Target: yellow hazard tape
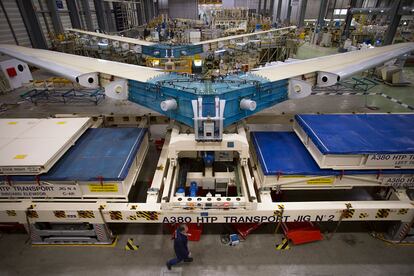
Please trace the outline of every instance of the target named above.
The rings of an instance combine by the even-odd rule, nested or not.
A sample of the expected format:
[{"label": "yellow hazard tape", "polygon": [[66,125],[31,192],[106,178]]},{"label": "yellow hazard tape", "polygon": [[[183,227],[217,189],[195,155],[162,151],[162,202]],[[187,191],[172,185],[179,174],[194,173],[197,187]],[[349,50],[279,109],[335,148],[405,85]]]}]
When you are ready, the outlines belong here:
[{"label": "yellow hazard tape", "polygon": [[25,159],[27,156],[27,154],[19,154],[15,156],[14,159]]},{"label": "yellow hazard tape", "polygon": [[118,185],[114,183],[106,183],[102,184],[90,184],[88,185],[90,193],[91,192],[118,192]]},{"label": "yellow hazard tape", "polygon": [[284,238],[281,243],[276,245],[276,250],[289,250],[290,248],[289,244],[289,240],[285,238]]},{"label": "yellow hazard tape", "polygon": [[129,251],[133,251],[138,250],[139,247],[136,245],[134,243],[132,238],[130,238],[129,240],[128,238],[127,244],[125,246],[125,250]]},{"label": "yellow hazard tape", "polygon": [[320,178],[318,179],[309,180],[308,179],[307,184],[316,185],[314,184],[324,185],[328,185],[333,183],[334,179],[332,178]]}]

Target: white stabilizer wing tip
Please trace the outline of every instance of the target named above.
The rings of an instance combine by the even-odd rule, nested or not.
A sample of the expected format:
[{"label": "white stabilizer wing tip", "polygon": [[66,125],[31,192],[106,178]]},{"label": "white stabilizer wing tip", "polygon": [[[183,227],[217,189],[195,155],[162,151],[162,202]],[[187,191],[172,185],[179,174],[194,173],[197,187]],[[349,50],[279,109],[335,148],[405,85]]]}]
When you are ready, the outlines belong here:
[{"label": "white stabilizer wing tip", "polygon": [[199,42],[193,43],[193,45],[203,45],[208,44],[215,43],[232,40],[239,39],[243,39],[250,36],[262,35],[265,34],[279,31],[295,29],[298,27],[294,26],[288,26],[290,27],[285,27],[276,29],[272,29],[264,31],[261,31],[243,34],[230,36],[213,39]]},{"label": "white stabilizer wing tip", "polygon": [[46,58],[40,58],[34,55],[30,55],[30,51],[19,51],[20,47],[27,50],[28,48],[21,47],[12,45],[0,44],[0,52],[6,55],[10,56],[28,63],[33,65],[39,68],[55,73],[72,81],[77,82],[81,85],[85,85],[87,87],[93,88],[97,87],[98,82],[97,79],[97,72],[92,72],[86,73],[83,71],[78,70],[61,65]]},{"label": "white stabilizer wing tip", "polygon": [[[93,85],[98,83],[95,79],[98,73],[106,74],[124,79],[145,82],[164,73],[160,70],[136,65],[93,58],[69,54],[46,50],[29,48],[13,45],[0,44],[0,52],[38,67],[54,73],[58,75],[79,83],[88,87],[96,87]],[[90,83],[90,78],[94,81]]]},{"label": "white stabilizer wing tip", "polygon": [[[351,76],[364,71],[368,70],[368,69],[383,65],[386,62],[399,57],[412,51],[414,51],[414,43],[407,43],[406,46],[396,50],[390,51],[374,57],[368,60],[359,62],[348,66],[344,66],[343,68],[329,70],[329,72],[333,73],[341,77],[339,79],[345,79]],[[358,50],[362,52],[365,51],[370,51],[370,49],[363,50]]]},{"label": "white stabilizer wing tip", "polygon": [[[381,65],[389,60],[393,59],[410,52],[414,50],[414,43],[402,43],[380,47],[344,53],[298,61],[299,62],[281,64],[275,67],[264,67],[254,73],[271,81],[276,81],[316,72],[328,73],[339,76],[342,79],[346,78],[365,70]],[[331,77],[333,85],[335,83]]]}]

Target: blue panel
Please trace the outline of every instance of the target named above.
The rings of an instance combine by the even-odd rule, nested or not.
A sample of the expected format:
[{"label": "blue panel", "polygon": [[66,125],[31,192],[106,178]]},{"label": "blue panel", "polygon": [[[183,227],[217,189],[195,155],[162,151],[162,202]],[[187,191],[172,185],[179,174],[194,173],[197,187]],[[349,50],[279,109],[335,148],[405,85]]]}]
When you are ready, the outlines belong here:
[{"label": "blue panel", "polygon": [[363,174],[414,174],[414,170],[357,170],[337,171],[330,169],[320,169],[317,164],[309,153],[306,148],[294,132],[252,132],[251,135],[253,144],[264,174],[269,175],[339,175],[344,174],[348,175]]},{"label": "blue panel", "polygon": [[172,55],[176,58],[180,58],[182,56],[194,56],[194,55],[202,53],[203,51],[202,45],[175,45],[161,44],[157,44],[155,45],[147,46],[143,46],[142,49],[142,53],[145,55],[158,58],[162,58],[169,57]]},{"label": "blue panel", "polygon": [[[96,128],[94,129],[88,129],[52,168],[45,174],[39,175],[40,180],[51,181],[99,181],[101,176],[103,181],[121,181],[125,179],[134,160],[136,154],[140,147],[147,129],[135,128]],[[13,176],[10,180],[19,181],[33,181],[36,176]]]},{"label": "blue panel", "polygon": [[[224,127],[225,127],[262,110],[284,101],[288,99],[287,92],[287,80],[283,80],[275,82],[270,82],[253,74],[244,74],[227,76],[214,82],[195,79],[188,75],[170,74],[166,74],[155,78],[146,83],[134,81],[129,81],[129,100],[136,103],[156,111],[168,117],[179,121],[189,126],[193,126],[193,113],[191,101],[195,100],[199,97],[203,97],[203,115],[207,115],[214,116],[215,112],[214,107],[215,96],[226,101],[224,113]],[[160,103],[164,100],[174,98],[178,104],[177,110],[163,112],[160,107]],[[241,110],[239,106],[242,98],[254,99],[257,104],[256,110],[252,111]]]},{"label": "blue panel", "polygon": [[399,114],[349,114],[345,115],[331,114],[326,115],[297,115],[296,120],[302,128],[323,154],[385,154],[414,153],[414,114],[407,114],[403,115]]}]

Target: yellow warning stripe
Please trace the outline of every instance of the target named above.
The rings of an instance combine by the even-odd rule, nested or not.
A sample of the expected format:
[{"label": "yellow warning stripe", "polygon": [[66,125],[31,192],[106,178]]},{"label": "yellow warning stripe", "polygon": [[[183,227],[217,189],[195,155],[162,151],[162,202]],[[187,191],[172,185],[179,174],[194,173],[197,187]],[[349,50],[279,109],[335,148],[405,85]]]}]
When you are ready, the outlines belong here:
[{"label": "yellow warning stripe", "polygon": [[390,210],[391,209],[379,209],[376,215],[376,218],[387,218],[389,216]]},{"label": "yellow warning stripe", "polygon": [[109,212],[111,220],[121,220],[123,219],[122,212],[120,211],[111,211]]},{"label": "yellow warning stripe", "polygon": [[17,216],[17,214],[15,210],[6,210],[7,215],[10,216]]},{"label": "yellow warning stripe", "polygon": [[53,212],[55,216],[55,217],[60,218],[66,218],[66,214],[65,211],[53,211]]},{"label": "yellow warning stripe", "polygon": [[78,216],[81,218],[95,218],[94,212],[92,211],[78,211]]},{"label": "yellow warning stripe", "polygon": [[129,240],[128,238],[127,244],[125,246],[125,250],[129,251],[133,251],[138,250],[138,246],[134,244],[133,240],[131,237]]},{"label": "yellow warning stripe", "polygon": [[144,218],[151,221],[158,220],[158,212],[152,211],[137,211],[136,213],[136,217],[139,218]]},{"label": "yellow warning stripe", "polygon": [[285,238],[284,238],[281,243],[276,245],[276,250],[289,250],[290,248],[289,244],[289,240]]}]

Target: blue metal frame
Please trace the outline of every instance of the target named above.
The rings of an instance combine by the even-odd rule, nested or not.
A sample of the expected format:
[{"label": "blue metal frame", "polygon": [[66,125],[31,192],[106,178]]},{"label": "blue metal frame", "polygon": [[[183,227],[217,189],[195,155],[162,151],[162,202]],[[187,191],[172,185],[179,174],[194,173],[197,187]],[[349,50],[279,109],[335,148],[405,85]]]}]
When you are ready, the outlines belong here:
[{"label": "blue metal frame", "polygon": [[183,56],[193,56],[197,54],[201,54],[203,52],[203,48],[202,45],[177,45],[159,44],[155,44],[157,45],[146,46],[142,46],[142,54],[153,57],[160,58],[170,57],[179,58]]},{"label": "blue metal frame", "polygon": [[[147,83],[129,80],[129,100],[138,104],[149,108],[187,125],[194,127],[192,101],[200,97],[203,99],[203,117],[214,116],[214,106],[216,97],[226,101],[224,112],[224,127],[230,125],[262,110],[284,101],[288,99],[287,80],[283,80],[272,82],[260,78],[252,74],[237,75],[227,76],[214,81],[196,79],[192,76],[173,74],[168,74],[152,80]],[[168,99],[175,99],[178,105],[178,109],[165,112],[161,110],[160,103]],[[257,104],[257,108],[253,111],[244,110],[240,109],[240,101],[244,98],[254,100]]]}]

